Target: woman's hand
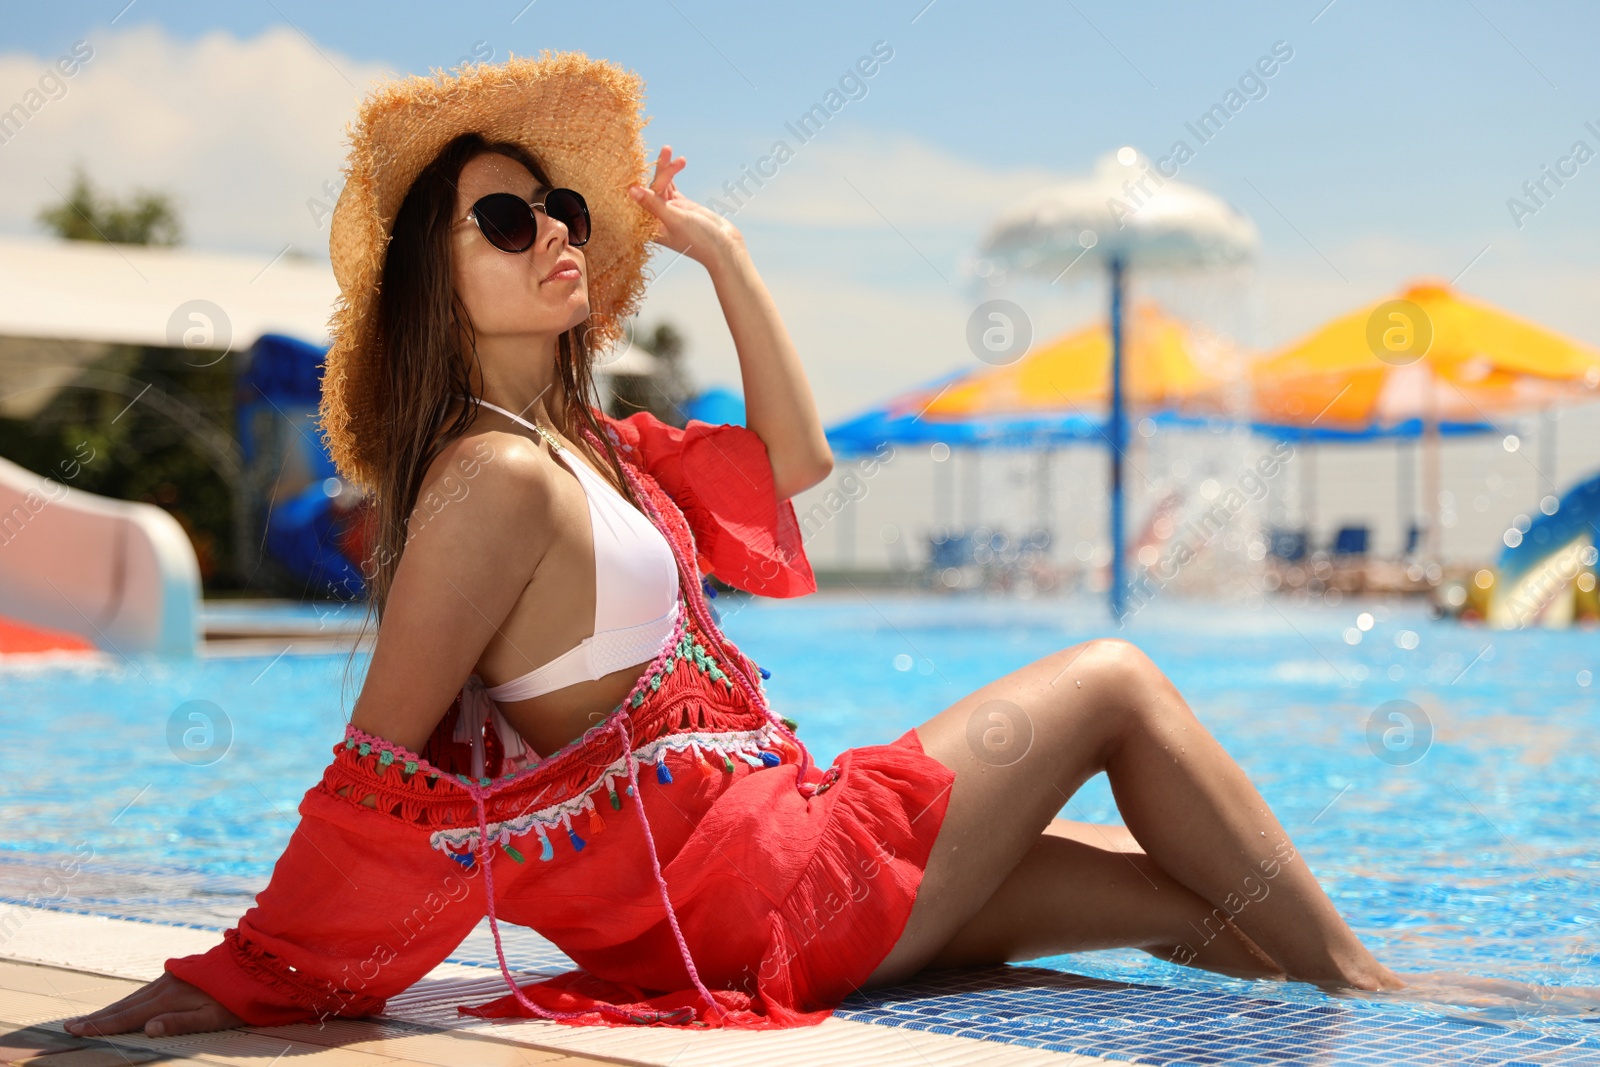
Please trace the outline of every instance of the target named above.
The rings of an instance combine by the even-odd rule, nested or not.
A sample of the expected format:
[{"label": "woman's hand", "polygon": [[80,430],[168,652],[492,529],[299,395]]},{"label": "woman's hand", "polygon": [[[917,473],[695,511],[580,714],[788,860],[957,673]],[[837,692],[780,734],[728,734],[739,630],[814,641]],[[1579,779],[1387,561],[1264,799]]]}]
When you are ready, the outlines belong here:
[{"label": "woman's hand", "polygon": [[659,244],[707,265],[743,240],[742,235],[728,220],[707,208],[683,196],[675,187],[673,178],[687,163],[683,157],[673,158],[670,146],[663,146],[656,162],[655,176],[649,186],[635,184],[629,187],[631,195],[659,219],[661,229],[654,239]]},{"label": "woman's hand", "polygon": [[228,1029],[244,1025],[243,1021],[201,989],[164,972],[160,977],[113,1004],[87,1015],[67,1020],[64,1026],[68,1033],[77,1036],[107,1035],[141,1030],[149,1037],[167,1037],[199,1032]]}]

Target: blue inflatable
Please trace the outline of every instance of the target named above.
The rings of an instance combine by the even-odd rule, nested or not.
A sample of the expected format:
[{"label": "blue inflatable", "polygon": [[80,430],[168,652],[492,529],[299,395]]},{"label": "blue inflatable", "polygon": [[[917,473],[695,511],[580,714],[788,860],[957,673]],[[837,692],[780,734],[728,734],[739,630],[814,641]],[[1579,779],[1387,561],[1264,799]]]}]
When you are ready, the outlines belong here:
[{"label": "blue inflatable", "polygon": [[346,523],[359,520],[360,511],[340,506],[339,497],[352,492],[341,481],[322,441],[317,420],[326,349],[280,334],[264,334],[251,346],[236,384],[237,433],[249,482],[257,497],[250,502],[265,552],[292,576],[305,582],[308,592],[344,600],[362,597],[365,592],[361,572],[340,549],[340,537]]}]

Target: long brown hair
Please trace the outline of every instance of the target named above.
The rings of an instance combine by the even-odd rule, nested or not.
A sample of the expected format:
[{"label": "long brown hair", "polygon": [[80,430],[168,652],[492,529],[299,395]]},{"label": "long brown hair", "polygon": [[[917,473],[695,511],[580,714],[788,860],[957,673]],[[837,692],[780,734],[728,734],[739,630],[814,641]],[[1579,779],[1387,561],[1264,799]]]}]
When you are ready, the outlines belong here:
[{"label": "long brown hair", "polygon": [[[374,453],[379,457],[371,506],[375,526],[372,556],[362,567],[368,601],[367,622],[382,618],[397,567],[409,536],[409,523],[430,465],[449,444],[463,435],[480,408],[471,386],[473,366],[480,370],[472,321],[452,283],[451,236],[460,173],[468,161],[485,151],[502,155],[526,167],[546,188],[553,184],[541,162],[521,144],[490,141],[473,132],[450,141],[415,179],[398,211],[387,248],[379,295],[378,326],[384,370],[382,427],[386,438]],[[584,323],[559,335],[556,358],[563,396],[562,410],[550,412],[565,438],[598,464],[602,462],[581,431],[591,429],[605,447],[604,467],[611,469],[624,496],[639,507],[609,437],[594,414],[599,405]]]}]

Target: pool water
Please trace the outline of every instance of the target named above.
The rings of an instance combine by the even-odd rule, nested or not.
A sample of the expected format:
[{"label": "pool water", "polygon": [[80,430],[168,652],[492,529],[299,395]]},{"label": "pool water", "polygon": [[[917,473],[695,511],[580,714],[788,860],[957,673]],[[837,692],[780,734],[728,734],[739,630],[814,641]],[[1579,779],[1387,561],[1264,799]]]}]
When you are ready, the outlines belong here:
[{"label": "pool water", "polygon": [[[1381,960],[1402,974],[1442,972],[1533,984],[1549,991],[1519,1004],[1466,997],[1438,1010],[1556,1032],[1597,1022],[1556,991],[1600,986],[1600,711],[1592,678],[1600,672],[1600,641],[1593,632],[1495,632],[1430,619],[1421,608],[1346,602],[1336,608],[1200,604],[1172,598],[1151,604],[1119,632],[1096,603],[1073,600],[994,600],[978,594],[935,597],[870,591],[778,602],[723,595],[715,601],[729,635],[771,674],[768,693],[823,766],[846,747],[887,742],[988,681],[1083,638],[1117,635],[1136,641],[1174,681],[1201,719],[1251,776],[1346,918]],[[366,662],[358,657],[343,695],[344,654],[292,654],[176,660],[140,658],[89,665],[0,665],[0,741],[11,758],[2,789],[7,826],[0,842],[0,898],[227,925],[265,882],[297,819],[296,806],[331,757]],[[1333,1000],[1312,986],[1235,981],[1122,950],[1052,958],[1038,964],[1093,978],[1314,1004]],[[1071,819],[1119,822],[1106,780],[1091,781],[1060,813]],[[71,852],[94,857],[70,884],[39,891],[40,864]]]}]

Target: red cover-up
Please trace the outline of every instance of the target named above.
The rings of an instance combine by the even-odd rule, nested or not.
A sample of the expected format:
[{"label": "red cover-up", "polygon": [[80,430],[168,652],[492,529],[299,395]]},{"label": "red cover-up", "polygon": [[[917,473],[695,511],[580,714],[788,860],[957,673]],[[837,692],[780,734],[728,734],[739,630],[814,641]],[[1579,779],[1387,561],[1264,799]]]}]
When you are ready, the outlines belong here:
[{"label": "red cover-up", "polygon": [[680,628],[609,717],[557,753],[503,777],[493,724],[477,740],[487,776],[468,779],[473,745],[453,742],[459,697],[420,755],[349,727],[328,768],[300,804],[301,821],[256,903],[209,952],[166,960],[167,972],[200,987],[252,1026],[373,1014],[441,962],[484,917],[530,926],[563,950],[580,968],[517,988],[501,956],[509,994],[459,1012],[486,1017],[540,1016],[578,1025],[660,1025],[765,1029],[818,1024],[877,967],[903,931],[946,808],[954,773],[923,751],[914,730],[889,743],[846,750],[825,772],[767,703],[760,669],[721,633],[709,611],[694,561],[734,587],[771,596],[797,596],[816,589],[791,502],[777,500],[765,444],[746,427],[693,422],[679,430],[643,413],[604,422],[635,491],[679,558]]}]

